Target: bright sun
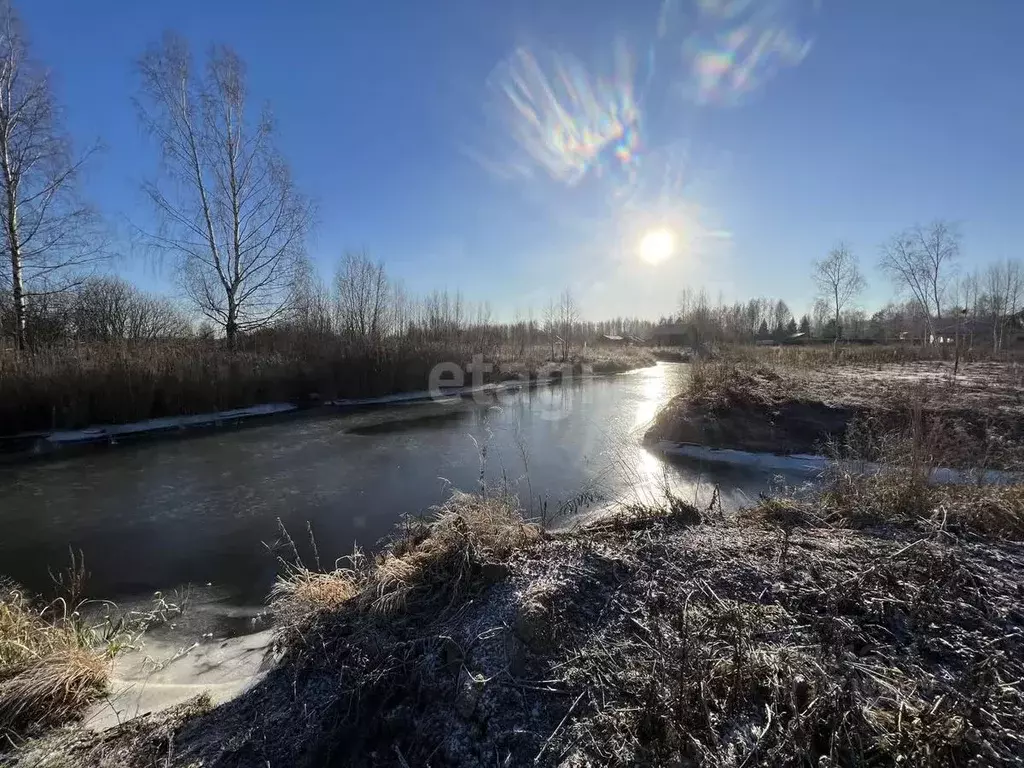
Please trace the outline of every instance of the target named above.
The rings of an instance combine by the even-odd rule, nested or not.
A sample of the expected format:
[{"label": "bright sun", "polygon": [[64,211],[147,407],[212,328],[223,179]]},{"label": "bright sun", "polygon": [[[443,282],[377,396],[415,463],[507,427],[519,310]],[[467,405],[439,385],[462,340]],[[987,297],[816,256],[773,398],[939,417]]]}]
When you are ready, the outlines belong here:
[{"label": "bright sun", "polygon": [[638,254],[643,261],[651,265],[658,265],[666,261],[673,255],[675,248],[675,235],[670,229],[660,228],[647,231],[640,241],[638,248]]}]

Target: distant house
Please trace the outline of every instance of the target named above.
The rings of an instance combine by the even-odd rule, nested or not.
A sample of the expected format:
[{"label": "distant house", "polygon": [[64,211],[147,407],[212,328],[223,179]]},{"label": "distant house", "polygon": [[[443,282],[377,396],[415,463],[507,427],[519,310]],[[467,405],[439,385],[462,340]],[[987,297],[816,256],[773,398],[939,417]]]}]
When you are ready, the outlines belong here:
[{"label": "distant house", "polygon": [[805,332],[800,332],[788,335],[780,342],[784,345],[802,345],[810,342],[809,334]]},{"label": "distant house", "polygon": [[672,323],[656,326],[651,333],[651,343],[657,346],[690,346],[692,333],[686,325],[679,323]]},{"label": "distant house", "polygon": [[629,344],[630,340],[626,337],[618,335],[604,334],[598,337],[597,342],[604,345],[615,346],[621,346]]},{"label": "distant house", "polygon": [[[975,345],[987,343],[992,346],[994,320],[990,317],[976,320],[964,319],[958,323],[954,320],[948,320],[935,327],[932,339],[937,344],[955,344],[958,333],[961,339],[970,341]],[[1010,349],[1024,347],[1024,310],[1001,319],[1001,327],[1002,349]]]}]

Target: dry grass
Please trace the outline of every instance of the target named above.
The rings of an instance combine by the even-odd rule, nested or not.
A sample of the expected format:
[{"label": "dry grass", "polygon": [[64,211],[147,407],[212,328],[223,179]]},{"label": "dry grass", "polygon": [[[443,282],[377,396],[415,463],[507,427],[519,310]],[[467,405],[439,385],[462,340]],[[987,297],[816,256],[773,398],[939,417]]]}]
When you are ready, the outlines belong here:
[{"label": "dry grass", "polygon": [[503,495],[488,497],[457,493],[428,519],[409,521],[387,547],[371,561],[359,552],[345,559],[348,565],[326,573],[318,573],[299,564],[292,566],[277,582],[272,593],[274,609],[289,620],[303,622],[347,605],[358,611],[382,616],[408,612],[411,604],[418,610],[447,608],[465,596],[481,578],[486,580],[493,574],[491,569],[514,552],[539,540],[540,532],[537,526],[525,522],[515,497]]},{"label": "dry grass", "polygon": [[582,540],[563,540],[536,556],[557,564],[536,568],[561,586],[545,605],[533,609],[558,615],[560,647],[546,652],[535,672],[553,685],[583,695],[545,751],[546,763],[564,765],[904,765],[997,764],[1012,761],[1022,747],[1022,696],[1016,682],[1024,671],[1019,635],[1022,617],[1013,607],[1024,560],[1018,547],[989,560],[987,550],[909,539],[806,529],[775,539],[729,527],[686,527],[652,519],[646,529],[615,531],[606,527]]},{"label": "dry grass", "polygon": [[[909,344],[887,344],[861,345],[840,343],[839,345],[826,344],[761,347],[750,345],[740,345],[726,346],[719,350],[717,356],[727,361],[780,365],[792,368],[819,369],[834,366],[858,365],[872,367],[918,363],[928,361],[953,361],[955,350],[947,345],[926,346]],[[961,364],[991,360],[1011,361],[1020,359],[1020,353],[1010,352],[993,355],[990,346],[980,345],[971,350],[961,350]]]},{"label": "dry grass", "polygon": [[63,729],[54,731],[30,743],[14,756],[18,768],[156,768],[168,768],[175,763],[175,749],[178,735],[186,723],[209,712],[213,706],[208,694],[202,693],[180,704],[158,712],[145,713],[100,733],[84,729]]},{"label": "dry grass", "polygon": [[920,483],[899,470],[878,473],[846,475],[841,482],[828,484],[823,492],[810,498],[793,499],[763,498],[755,505],[740,512],[738,519],[745,524],[764,525],[788,531],[794,528],[832,528],[903,527],[915,529],[928,536],[939,534],[972,535],[1024,542],[1024,484],[994,485]]},{"label": "dry grass", "polygon": [[657,357],[649,349],[638,347],[590,347],[578,357],[581,364],[588,366],[593,373],[611,373],[622,372],[650,366],[655,364]]},{"label": "dry grass", "polygon": [[[796,526],[784,535],[726,521],[696,524],[693,511],[664,508],[659,515],[650,509],[542,539],[504,561],[507,576],[487,589],[463,591],[447,611],[436,602],[409,601],[409,612],[380,614],[354,596],[345,608],[306,625],[302,653],[289,655],[279,678],[182,734],[179,762],[317,765],[598,765],[811,766],[1012,764],[1024,746],[1024,620],[1017,607],[1024,555],[1019,545],[967,541]],[[217,729],[243,723],[248,736]],[[421,541],[406,552],[424,552]]]},{"label": "dry grass", "polygon": [[[842,441],[833,441],[826,449],[831,460],[822,478],[822,487],[813,500],[822,519],[841,525],[869,525],[886,524],[909,525],[932,531],[967,533],[1024,540],[1024,484],[1016,473],[1024,464],[1024,446],[1015,441],[1004,441],[997,429],[981,433],[942,412],[927,411],[919,398],[906,405],[899,419],[888,413],[883,419],[873,414],[853,421]],[[1003,473],[991,472],[992,466],[1004,469]]]},{"label": "dry grass", "polygon": [[937,482],[905,467],[892,467],[869,471],[852,470],[848,467],[835,466],[826,475],[824,490],[813,503],[819,516],[829,524],[856,527],[880,525],[912,526],[928,532],[971,533],[984,536],[1024,540],[1024,484],[1017,482],[1005,484],[963,482],[954,484]]},{"label": "dry grass", "polygon": [[691,373],[685,396],[690,405],[710,413],[722,413],[738,405],[756,404],[767,408],[782,395],[782,379],[776,370],[760,364],[752,365],[718,361],[699,361],[691,365]]},{"label": "dry grass", "polygon": [[7,585],[0,596],[0,744],[27,730],[57,725],[75,718],[105,691],[109,668],[107,654],[94,650],[89,635],[76,615],[56,614],[53,605],[40,609],[19,591]]},{"label": "dry grass", "polygon": [[[399,341],[370,350],[349,347],[335,338],[270,344],[231,352],[212,341],[197,340],[146,344],[98,344],[47,348],[29,354],[0,349],[0,434],[131,422],[150,418],[202,413],[280,401],[307,402],[343,397],[371,396],[428,389],[430,371],[438,362],[470,363],[477,350],[468,343],[416,343]],[[585,357],[575,357],[568,363],[580,370],[583,364],[592,365],[595,372],[622,371],[655,363],[645,349],[590,349]],[[512,358],[494,348],[484,356],[496,366],[490,377],[495,380],[518,372],[529,375],[546,363],[548,349],[535,346]]]}]

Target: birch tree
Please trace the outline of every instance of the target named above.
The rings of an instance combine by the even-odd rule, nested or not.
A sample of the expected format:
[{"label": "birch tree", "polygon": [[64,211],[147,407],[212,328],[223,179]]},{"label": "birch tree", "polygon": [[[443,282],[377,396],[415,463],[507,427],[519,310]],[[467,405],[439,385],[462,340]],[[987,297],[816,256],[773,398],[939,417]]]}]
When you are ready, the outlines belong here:
[{"label": "birch tree", "polygon": [[841,333],[841,314],[853,299],[864,290],[866,283],[860,272],[855,256],[845,245],[841,244],[830,252],[825,259],[815,262],[813,278],[818,288],[820,298],[828,302],[830,308],[833,312],[837,341]]},{"label": "birch tree", "polygon": [[70,289],[78,283],[84,268],[105,255],[97,215],[79,197],[78,186],[81,168],[97,147],[75,156],[69,137],[62,130],[60,110],[55,102],[48,72],[30,58],[22,25],[8,0],[0,0],[0,199],[0,222],[5,259],[0,274],[0,285],[11,297],[14,335],[18,348],[24,350],[28,342],[28,304],[31,300]]},{"label": "birch tree", "polygon": [[142,85],[137,104],[143,126],[161,143],[164,180],[143,185],[160,218],[160,230],[149,237],[155,246],[175,256],[181,287],[199,312],[222,329],[231,347],[239,334],[264,327],[287,316],[301,268],[305,236],[312,220],[309,202],[295,189],[288,167],[274,146],[274,126],[267,108],[254,119],[249,107],[244,64],[235,52],[225,47],[214,47],[203,70],[197,71],[186,42],[169,34],[159,46],[150,49],[137,64]]},{"label": "birch tree", "polygon": [[919,225],[890,239],[882,248],[880,266],[898,288],[907,291],[922,307],[927,315],[929,335],[933,335],[933,316],[938,321],[942,316],[942,306],[949,283],[954,273],[960,250],[960,235],[952,225],[940,219],[927,227]]},{"label": "birch tree", "polygon": [[562,339],[562,362],[566,361],[571,353],[573,338],[580,319],[580,312],[573,295],[567,287],[561,294],[557,307],[557,323]]},{"label": "birch tree", "polygon": [[992,330],[993,351],[997,351],[1003,347],[1006,330],[1019,309],[1024,285],[1024,272],[1019,261],[1007,259],[990,265],[985,274],[985,287]]}]

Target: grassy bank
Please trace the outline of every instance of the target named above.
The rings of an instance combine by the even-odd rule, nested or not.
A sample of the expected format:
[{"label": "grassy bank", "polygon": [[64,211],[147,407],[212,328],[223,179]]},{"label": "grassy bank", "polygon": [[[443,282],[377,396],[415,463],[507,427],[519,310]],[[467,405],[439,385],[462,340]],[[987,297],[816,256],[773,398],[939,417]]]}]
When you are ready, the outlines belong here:
[{"label": "grassy bank", "polygon": [[97,650],[96,639],[64,601],[42,606],[10,584],[0,584],[0,754],[4,745],[14,744],[27,733],[73,720],[106,691],[108,665],[105,650]]},{"label": "grassy bank", "polygon": [[[0,352],[0,434],[81,427],[93,424],[119,424],[151,418],[202,413],[280,401],[305,403],[335,398],[371,396],[427,389],[431,369],[440,362],[452,362],[464,367],[470,364],[476,351],[470,346],[426,343],[389,345],[368,351],[344,346],[335,340],[277,345],[266,349],[229,352],[214,341],[191,341],[129,345],[88,345],[54,348],[31,353]],[[634,348],[595,349],[574,356],[567,362],[579,369],[588,364],[596,372],[617,372],[654,364],[654,360],[646,351]],[[548,361],[548,349],[529,348],[514,356],[491,353],[484,360],[494,365],[485,382],[535,374]]]},{"label": "grassy bank", "polygon": [[647,434],[648,439],[694,443],[723,448],[784,453],[830,453],[849,444],[866,461],[890,461],[897,457],[884,443],[886,436],[914,431],[934,466],[1018,469],[1022,467],[1021,443],[1024,438],[1024,406],[1019,396],[1024,368],[1009,363],[985,362],[962,367],[955,375],[952,364],[936,361],[889,365],[839,364],[821,361],[815,366],[799,367],[746,360],[721,360],[694,364],[689,384],[658,415]]},{"label": "grassy bank", "polygon": [[1024,674],[1024,617],[1016,607],[1024,568],[1023,545],[989,535],[987,528],[928,529],[883,506],[870,529],[843,517],[780,512],[796,503],[777,500],[730,520],[671,498],[659,507],[633,507],[574,531],[550,534],[531,526],[510,499],[457,496],[429,519],[404,524],[380,556],[354,555],[326,573],[292,565],[274,592],[285,657],[264,681],[238,699],[213,709],[200,703],[135,720],[103,734],[57,734],[21,752],[24,765],[473,765],[933,765],[1010,763],[1023,747],[1024,703],[1018,682]]},{"label": "grassy bank", "polygon": [[153,627],[180,616],[184,604],[168,601],[158,592],[150,611],[122,611],[110,601],[90,600],[83,594],[89,578],[81,556],[72,555],[70,567],[53,575],[57,596],[49,600],[29,593],[0,577],[0,765],[7,765],[27,741],[57,727],[75,723],[108,693],[113,661],[122,654],[141,647],[143,635]]},{"label": "grassy bank", "polygon": [[[784,366],[789,368],[816,369],[838,366],[879,366],[902,365],[930,362],[953,363],[956,358],[955,345],[881,344],[834,344],[821,342],[812,344],[767,346],[745,345],[724,345],[715,351],[714,358],[722,361]],[[979,362],[1013,363],[1024,361],[1024,355],[1015,350],[995,352],[987,345],[968,347],[964,341],[960,351],[960,361],[963,365]]]}]

